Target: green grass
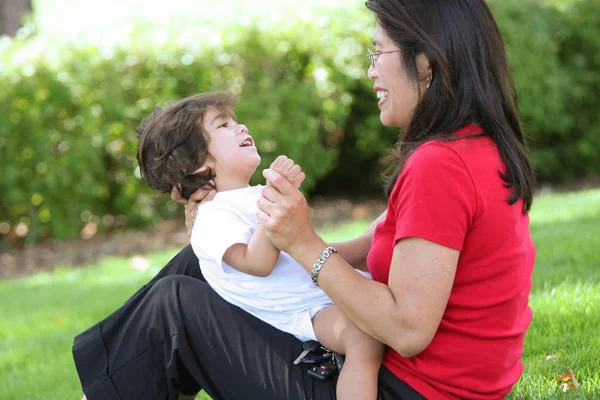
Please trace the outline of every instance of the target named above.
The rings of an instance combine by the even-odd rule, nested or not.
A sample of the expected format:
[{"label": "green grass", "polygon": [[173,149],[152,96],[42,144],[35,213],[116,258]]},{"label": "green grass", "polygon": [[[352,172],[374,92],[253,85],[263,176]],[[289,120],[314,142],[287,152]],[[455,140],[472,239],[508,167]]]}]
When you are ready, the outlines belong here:
[{"label": "green grass", "polygon": [[[532,324],[526,337],[524,358],[525,370],[522,378],[513,390],[510,399],[546,399],[553,398],[596,399],[600,397],[600,189],[586,192],[558,195],[545,195],[536,200],[531,214],[532,232],[537,251],[530,304],[534,312]],[[553,378],[564,373],[570,367],[581,385],[578,392],[562,393],[557,391],[557,384],[549,384]],[[545,360],[546,355],[561,355],[556,359]]]},{"label": "green grass", "polygon": [[[534,317],[526,338],[524,355],[525,373],[508,399],[592,399],[600,397],[600,267],[600,190],[568,194],[550,194],[537,198],[531,215],[533,236],[538,250],[531,301]],[[107,258],[97,265],[74,269],[59,269],[52,274],[44,273],[22,279],[0,281],[0,399],[79,399],[81,394],[70,352],[73,337],[117,308],[144,283],[149,280],[174,253],[174,250],[148,255],[152,268],[144,273],[130,269],[131,258]],[[342,225],[320,232],[330,241],[356,236],[369,224],[365,220]],[[563,393],[550,380],[571,368],[582,386],[577,392]],[[561,358],[545,360],[545,355],[557,355]]]}]

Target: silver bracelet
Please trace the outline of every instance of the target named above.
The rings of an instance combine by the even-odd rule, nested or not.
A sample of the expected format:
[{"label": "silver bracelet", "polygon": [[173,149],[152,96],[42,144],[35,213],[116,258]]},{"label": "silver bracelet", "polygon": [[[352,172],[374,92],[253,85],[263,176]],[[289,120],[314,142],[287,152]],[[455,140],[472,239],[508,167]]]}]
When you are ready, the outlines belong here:
[{"label": "silver bracelet", "polygon": [[336,249],[332,247],[327,247],[320,255],[317,260],[313,265],[311,273],[311,278],[313,283],[319,288],[318,281],[318,277],[321,269],[326,261],[333,253],[337,253]]}]

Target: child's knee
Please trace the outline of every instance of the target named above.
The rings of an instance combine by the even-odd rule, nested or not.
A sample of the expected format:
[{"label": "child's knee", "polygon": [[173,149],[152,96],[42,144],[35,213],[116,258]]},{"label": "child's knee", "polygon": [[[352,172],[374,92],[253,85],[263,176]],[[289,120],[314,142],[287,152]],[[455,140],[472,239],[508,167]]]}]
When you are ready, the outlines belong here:
[{"label": "child's knee", "polygon": [[344,346],[346,349],[347,353],[352,351],[361,352],[367,352],[373,354],[383,354],[384,345],[377,340],[366,333],[350,322],[347,328],[347,334],[344,341]]}]

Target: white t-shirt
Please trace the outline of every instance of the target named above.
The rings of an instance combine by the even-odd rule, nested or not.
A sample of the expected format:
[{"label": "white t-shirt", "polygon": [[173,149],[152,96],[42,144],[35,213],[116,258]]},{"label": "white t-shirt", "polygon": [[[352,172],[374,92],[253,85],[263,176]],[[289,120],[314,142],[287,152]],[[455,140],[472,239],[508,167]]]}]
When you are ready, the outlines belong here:
[{"label": "white t-shirt", "polygon": [[332,305],[330,298],[320,289],[314,285],[308,273],[287,253],[281,252],[273,271],[268,277],[258,277],[238,271],[222,260],[224,254],[228,248],[237,243],[248,244],[258,225],[256,200],[261,196],[262,185],[217,193],[212,201],[206,203],[199,207],[195,223],[192,230],[191,245],[200,262],[200,267],[206,280],[215,291],[227,301],[243,309],[260,319],[283,331],[290,333],[302,341],[316,340],[311,320],[314,315],[325,306]]}]

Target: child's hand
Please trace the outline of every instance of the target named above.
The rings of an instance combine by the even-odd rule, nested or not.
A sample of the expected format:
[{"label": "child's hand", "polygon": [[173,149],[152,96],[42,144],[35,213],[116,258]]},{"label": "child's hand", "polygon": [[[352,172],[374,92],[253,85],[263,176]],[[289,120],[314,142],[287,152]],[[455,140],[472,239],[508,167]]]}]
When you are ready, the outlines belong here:
[{"label": "child's hand", "polygon": [[306,177],[302,171],[299,165],[295,164],[293,160],[288,158],[287,156],[281,155],[271,164],[270,169],[278,173],[291,183],[295,188],[299,188],[301,184],[302,184]]}]

